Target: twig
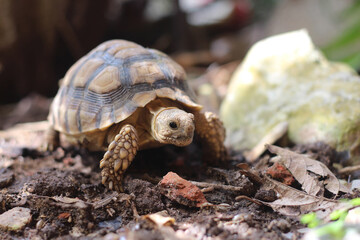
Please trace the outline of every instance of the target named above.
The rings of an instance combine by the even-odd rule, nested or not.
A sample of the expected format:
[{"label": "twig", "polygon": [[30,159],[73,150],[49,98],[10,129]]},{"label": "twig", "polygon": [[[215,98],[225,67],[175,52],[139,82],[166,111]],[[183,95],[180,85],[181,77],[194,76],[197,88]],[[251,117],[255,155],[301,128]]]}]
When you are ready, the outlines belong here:
[{"label": "twig", "polygon": [[247,196],[243,195],[239,196],[238,196],[234,199],[237,201],[241,201],[239,200],[245,199],[254,203],[260,206],[264,205],[262,203]]},{"label": "twig", "polygon": [[137,219],[141,218],[140,217],[136,208],[135,201],[136,196],[132,193],[130,195],[132,199],[131,203],[131,207],[133,212],[133,216]]},{"label": "twig", "polygon": [[217,184],[204,182],[189,181],[193,184],[198,187],[205,188],[210,188],[224,190],[229,191],[240,192],[244,191],[244,188],[242,187],[238,187],[230,185]]},{"label": "twig", "polygon": [[93,204],[94,209],[97,209],[102,207],[106,205],[112,201],[114,197],[115,198],[119,195],[118,193],[114,191],[112,194],[106,197],[105,198],[95,202]]},{"label": "twig", "polygon": [[156,185],[157,184],[161,181],[161,178],[157,177],[152,177],[148,174],[146,173],[141,176],[139,177],[143,180],[145,180],[151,182],[151,183]]},{"label": "twig", "polygon": [[201,189],[202,192],[205,193],[211,192],[214,191],[214,187],[210,186],[212,187],[209,187]]},{"label": "twig", "polygon": [[360,165],[357,165],[353,166],[345,167],[343,168],[338,171],[340,175],[341,174],[350,174],[356,171],[360,170]]}]

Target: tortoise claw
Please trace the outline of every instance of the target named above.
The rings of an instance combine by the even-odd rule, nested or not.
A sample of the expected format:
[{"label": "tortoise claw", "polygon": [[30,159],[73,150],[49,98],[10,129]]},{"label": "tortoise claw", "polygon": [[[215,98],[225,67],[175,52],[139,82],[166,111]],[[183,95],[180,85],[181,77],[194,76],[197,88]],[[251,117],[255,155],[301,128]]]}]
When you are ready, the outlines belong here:
[{"label": "tortoise claw", "polygon": [[43,143],[40,148],[41,151],[53,151],[58,147],[60,146],[59,132],[56,131],[53,127],[49,127],[45,133],[45,138]]}]

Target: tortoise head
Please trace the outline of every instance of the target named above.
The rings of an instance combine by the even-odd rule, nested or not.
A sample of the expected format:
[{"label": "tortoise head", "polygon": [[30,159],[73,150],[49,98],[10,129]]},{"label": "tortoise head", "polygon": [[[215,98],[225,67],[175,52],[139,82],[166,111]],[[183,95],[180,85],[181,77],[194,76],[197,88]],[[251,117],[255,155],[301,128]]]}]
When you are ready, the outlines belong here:
[{"label": "tortoise head", "polygon": [[188,145],[192,142],[194,133],[195,126],[194,119],[194,115],[186,112],[177,108],[164,108],[155,114],[152,123],[152,134],[155,139],[161,143],[172,144],[178,146],[184,146]]}]

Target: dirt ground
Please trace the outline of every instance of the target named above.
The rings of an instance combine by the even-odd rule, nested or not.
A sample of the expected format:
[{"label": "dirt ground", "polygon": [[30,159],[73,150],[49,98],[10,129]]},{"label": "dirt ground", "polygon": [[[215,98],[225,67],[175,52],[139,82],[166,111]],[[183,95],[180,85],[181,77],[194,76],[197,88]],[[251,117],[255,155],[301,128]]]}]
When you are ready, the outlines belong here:
[{"label": "dirt ground", "polygon": [[[201,145],[195,140],[190,146],[183,148],[169,146],[139,152],[129,169],[124,180],[125,193],[118,193],[107,189],[101,183],[99,163],[103,153],[91,153],[75,147],[61,147],[52,152],[42,152],[36,149],[42,143],[44,135],[44,122],[23,125],[13,130],[6,130],[7,137],[2,136],[0,144],[0,214],[16,207],[29,208],[31,216],[23,226],[16,230],[2,229],[0,239],[159,239],[301,239],[305,226],[299,223],[298,218],[281,215],[264,205],[252,200],[272,201],[277,198],[273,192],[263,190],[258,182],[240,173],[239,164],[245,161],[241,153],[230,152],[231,158],[218,166],[210,166],[202,160]],[[174,201],[163,194],[157,182],[170,171],[199,186],[209,204],[199,207],[195,207],[183,201]],[[33,111],[28,107],[27,117],[17,116],[15,111],[2,118],[1,126],[11,125],[24,119],[29,120]],[[320,144],[315,151],[328,166],[337,153]],[[166,224],[160,224],[156,221],[152,221],[149,215],[156,213],[171,218]],[[314,151],[314,146],[297,146],[297,150],[301,152]],[[38,104],[48,106],[49,101],[36,97]],[[33,117],[38,121],[38,113]]]}]

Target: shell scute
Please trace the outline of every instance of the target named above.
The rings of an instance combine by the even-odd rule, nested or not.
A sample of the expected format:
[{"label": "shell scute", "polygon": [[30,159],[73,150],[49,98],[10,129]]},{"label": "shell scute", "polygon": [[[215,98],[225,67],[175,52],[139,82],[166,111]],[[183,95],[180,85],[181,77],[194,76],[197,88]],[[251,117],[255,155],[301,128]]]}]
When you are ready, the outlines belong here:
[{"label": "shell scute", "polygon": [[119,77],[119,71],[117,67],[113,66],[109,66],[105,68],[94,78],[94,79],[89,85],[88,90],[101,94],[110,92],[117,89],[121,84]]},{"label": "shell scute", "polygon": [[[84,64],[80,70],[79,68],[79,70],[75,77],[74,76],[73,85],[75,87],[85,87],[86,84],[88,80],[96,69],[98,69],[104,62],[103,60],[96,58],[94,59],[90,59],[84,63]],[[68,74],[71,75],[72,75],[72,73]]]},{"label": "shell scute", "polygon": [[135,84],[139,84],[145,82],[151,84],[158,80],[166,78],[165,77],[165,76],[156,62],[144,61],[146,62],[137,62],[131,65],[130,74],[132,79],[132,83]]}]

